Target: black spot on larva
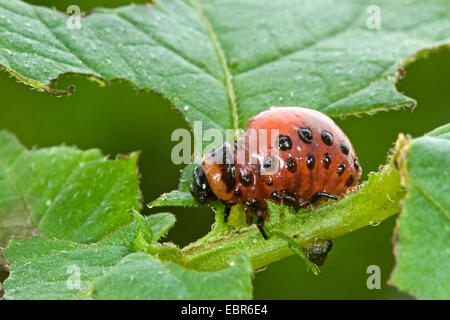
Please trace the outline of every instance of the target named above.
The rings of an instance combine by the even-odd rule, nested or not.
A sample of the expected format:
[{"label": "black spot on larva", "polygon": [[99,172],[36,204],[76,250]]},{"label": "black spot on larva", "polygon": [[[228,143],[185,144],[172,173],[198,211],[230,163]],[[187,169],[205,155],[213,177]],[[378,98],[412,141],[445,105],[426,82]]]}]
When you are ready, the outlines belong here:
[{"label": "black spot on larva", "polygon": [[271,186],[273,185],[273,181],[272,177],[269,176],[266,181],[265,180],[266,185]]},{"label": "black spot on larva", "polygon": [[339,163],[337,171],[337,174],[340,176],[344,173],[346,166],[344,162],[340,162],[342,163]]},{"label": "black spot on larva", "polygon": [[298,131],[299,136],[303,142],[307,143],[311,143],[313,138],[312,133],[312,131],[308,128],[299,128]]},{"label": "black spot on larva", "polygon": [[234,164],[234,157],[233,155],[234,153],[232,148],[228,143],[224,143],[222,146],[216,149],[212,152],[214,155],[216,163],[229,165]]},{"label": "black spot on larva", "polygon": [[240,172],[240,181],[242,184],[243,185],[247,187],[251,185],[252,181],[252,174],[250,173],[246,174],[242,172]]},{"label": "black spot on larva", "polygon": [[350,175],[346,181],[345,184],[348,188],[350,186],[354,183],[354,179],[353,175]]},{"label": "black spot on larva", "polygon": [[281,200],[283,196],[281,195],[283,194],[277,191],[272,191],[270,195],[272,199],[276,201],[280,201]]},{"label": "black spot on larva", "polygon": [[295,160],[295,159],[292,158],[288,158],[285,165],[287,169],[288,170],[293,173],[297,170],[297,164]]},{"label": "black spot on larva", "polygon": [[308,153],[306,157],[306,162],[308,169],[312,170],[313,168],[314,170],[315,162],[314,155],[312,153]]},{"label": "black spot on larva", "polygon": [[236,170],[234,164],[234,160],[232,147],[228,143],[224,143],[222,146],[214,150],[214,160],[220,165],[221,175],[221,179],[227,187],[227,191],[225,192],[229,192],[235,187],[236,181]]},{"label": "black spot on larva", "polygon": [[342,141],[340,144],[341,151],[346,155],[348,155],[349,151],[349,147],[345,141]]},{"label": "black spot on larva", "polygon": [[354,159],[354,163],[353,161],[354,165],[354,168],[357,170],[359,170],[360,166],[358,160],[359,159]]},{"label": "black spot on larva", "polygon": [[225,184],[227,188],[226,192],[230,192],[235,186],[236,182],[236,175],[235,168],[234,164],[224,164],[222,165],[221,166],[221,178],[222,180]]},{"label": "black spot on larva", "polygon": [[322,130],[321,132],[321,136],[322,140],[326,145],[331,146],[333,143],[333,135],[329,132],[325,130]]},{"label": "black spot on larva", "polygon": [[328,169],[331,163],[332,159],[332,157],[330,153],[325,153],[323,156],[322,160],[322,164],[323,168]]},{"label": "black spot on larva", "polygon": [[234,193],[237,198],[240,198],[242,195],[242,193],[240,189],[238,188],[236,188]]},{"label": "black spot on larva", "polygon": [[291,140],[289,136],[286,136],[280,135],[277,140],[278,142],[279,149],[284,151],[289,150],[291,149],[292,145],[292,144]]}]

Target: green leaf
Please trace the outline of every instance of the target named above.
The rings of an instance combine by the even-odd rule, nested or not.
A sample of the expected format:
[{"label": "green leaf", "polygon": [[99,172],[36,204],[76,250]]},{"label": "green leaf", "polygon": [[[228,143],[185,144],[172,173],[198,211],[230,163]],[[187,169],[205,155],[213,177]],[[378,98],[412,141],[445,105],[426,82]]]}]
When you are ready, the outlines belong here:
[{"label": "green leaf", "polygon": [[198,203],[189,192],[184,192],[176,190],[171,191],[171,192],[163,194],[155,200],[150,203],[148,207],[156,207],[179,206],[187,206],[185,207],[193,206],[197,206]]},{"label": "green leaf", "polygon": [[180,182],[179,180],[178,190],[182,192],[190,192],[190,186],[192,182],[193,178],[193,171],[197,164],[193,163],[184,167],[184,168],[185,169],[181,170]]},{"label": "green leaf", "polygon": [[[83,290],[88,290],[93,281],[102,276],[131,252],[128,248],[115,246],[99,247],[91,245],[84,245],[62,240],[47,240],[39,238],[33,238],[22,240],[12,240],[4,253],[5,257],[10,264],[10,275],[3,284],[5,291],[4,299],[67,299],[76,298]],[[80,281],[78,288],[76,281],[78,272]]]},{"label": "green leaf", "polygon": [[238,256],[232,267],[214,272],[200,272],[183,268],[176,264],[169,262],[163,262],[143,253],[136,253],[126,257],[115,267],[95,282],[92,291],[92,297],[99,299],[251,299],[251,270],[249,261],[244,255]]},{"label": "green leaf", "polygon": [[450,124],[447,124],[422,137],[409,141],[404,138],[399,153],[399,158],[397,162],[401,168],[403,183],[407,188],[407,194],[402,206],[402,212],[398,220],[397,226],[395,252],[397,264],[390,281],[401,289],[411,293],[422,299],[450,299],[450,252],[449,248],[450,240],[450,191],[449,187],[450,175]]},{"label": "green leaf", "polygon": [[144,217],[136,211],[133,211],[134,220],[128,224],[123,226],[114,232],[101,239],[99,243],[103,245],[117,245],[132,248],[136,251],[141,249],[139,242],[141,241],[145,247],[157,241],[162,237],[172,228],[176,221],[175,216],[170,213],[159,213]]},{"label": "green leaf", "polygon": [[12,135],[2,131],[0,135],[0,246],[4,246],[11,236],[28,236],[41,233],[45,236],[71,240],[84,243],[97,241],[105,235],[130,222],[132,218],[129,209],[141,209],[141,202],[136,164],[138,154],[132,154],[128,157],[122,157],[115,160],[108,160],[97,150],[81,151],[75,148],[66,146],[28,150],[24,149]]},{"label": "green leaf", "polygon": [[[11,275],[4,283],[5,293],[4,299],[169,299],[248,299],[252,298],[251,287],[251,270],[248,258],[241,253],[234,261],[233,266],[217,272],[200,272],[184,268],[171,262],[161,261],[145,253],[131,253],[129,248],[114,246],[98,246],[77,244],[66,241],[34,238],[23,240],[13,240],[4,255],[11,265]],[[79,288],[74,287],[76,283],[73,270],[78,271],[81,279]]]},{"label": "green leaf", "polygon": [[[440,46],[448,45],[450,38],[450,2],[446,0],[413,0],[391,1],[353,0],[344,2],[304,0],[300,2],[295,0],[226,1],[218,0],[160,0],[154,5],[134,5],[113,9],[97,9],[81,20],[81,29],[74,30],[67,27],[67,17],[52,9],[32,5],[16,0],[0,0],[0,65],[19,80],[36,88],[58,94],[64,93],[51,88],[51,81],[63,73],[81,73],[100,80],[125,79],[140,88],[153,90],[168,98],[180,111],[191,125],[196,120],[203,120],[203,128],[241,128],[251,116],[274,105],[293,105],[314,108],[332,116],[366,113],[413,105],[414,101],[397,92],[394,85],[399,75],[398,68]],[[380,30],[367,28],[367,23],[375,14],[369,10],[369,5],[377,5],[381,14]]]},{"label": "green leaf", "polygon": [[125,246],[125,247],[134,249],[136,252],[139,248],[136,240],[139,236],[147,244],[153,243],[153,233],[149,223],[146,218],[141,215],[136,211],[132,211],[133,221],[121,227],[112,233],[107,235],[102,239],[98,243],[102,245]]},{"label": "green leaf", "polygon": [[190,164],[185,166],[181,173],[180,181],[178,186],[178,190],[174,190],[168,193],[163,194],[148,205],[150,208],[155,207],[182,206],[187,207],[193,207],[198,206],[198,203],[193,197],[190,193],[190,186],[192,182],[192,173],[194,169],[197,164]]},{"label": "green leaf", "polygon": [[176,221],[176,219],[174,215],[169,213],[158,213],[156,214],[150,215],[147,219],[150,227],[153,234],[153,241],[157,241],[169,231],[174,225]]}]

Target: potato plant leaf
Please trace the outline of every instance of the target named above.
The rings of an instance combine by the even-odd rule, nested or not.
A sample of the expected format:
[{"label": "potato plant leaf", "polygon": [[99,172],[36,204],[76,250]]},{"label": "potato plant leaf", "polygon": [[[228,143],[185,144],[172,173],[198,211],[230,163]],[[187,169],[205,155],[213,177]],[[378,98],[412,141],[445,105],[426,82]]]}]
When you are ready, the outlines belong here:
[{"label": "potato plant leaf", "polygon": [[126,257],[122,261],[94,283],[91,295],[97,299],[252,299],[251,272],[250,261],[243,255],[238,256],[235,260],[233,265],[225,269],[214,272],[202,272],[186,269],[174,263],[161,261],[149,255],[142,253],[136,253]]},{"label": "potato plant leaf", "polygon": [[[343,116],[414,105],[414,101],[397,92],[394,84],[402,74],[402,66],[440,46],[448,46],[450,39],[450,2],[443,0],[421,1],[368,1],[353,0],[344,2],[329,1],[242,1],[162,0],[153,5],[134,5],[113,9],[97,9],[81,20],[81,29],[68,28],[68,17],[52,9],[30,5],[18,0],[0,0],[0,27],[5,36],[0,39],[0,65],[20,80],[38,89],[57,94],[62,93],[51,87],[51,81],[63,73],[80,73],[102,80],[124,79],[143,89],[153,90],[168,98],[192,126],[195,120],[202,121],[202,128],[233,129],[242,128],[251,116],[274,105],[293,105],[314,108],[332,116]],[[186,194],[171,194],[172,198],[164,201],[168,205],[189,205],[195,201]],[[179,186],[185,189],[187,183],[183,183]]]},{"label": "potato plant leaf", "polygon": [[[10,275],[4,283],[5,299],[226,299],[251,299],[251,269],[249,259],[243,255],[235,259],[234,266],[217,272],[202,273],[187,269],[172,262],[162,262],[156,256],[160,254],[178,253],[179,249],[172,245],[155,243],[175,224],[175,217],[169,213],[159,213],[144,217],[131,208],[140,208],[140,195],[137,184],[136,154],[115,160],[108,160],[97,150],[82,151],[68,147],[61,147],[27,150],[11,134],[0,132],[0,213],[1,233],[4,243],[12,237],[26,237],[41,233],[48,237],[73,240],[52,240],[44,238],[13,239],[2,253],[10,270]],[[79,242],[97,242],[85,245]]]},{"label": "potato plant leaf", "polygon": [[131,249],[119,246],[108,246],[102,247],[91,245],[84,245],[62,240],[49,240],[37,238],[20,240],[13,239],[3,254],[10,265],[10,275],[3,284],[5,291],[4,299],[72,299],[77,297],[82,291],[87,290],[93,281],[97,278],[103,276],[106,272],[119,263],[121,259],[132,253]]},{"label": "potato plant leaf", "polygon": [[161,260],[142,252],[133,253],[129,248],[109,245],[84,245],[62,240],[50,240],[38,238],[21,240],[13,240],[5,252],[5,257],[11,265],[11,274],[4,284],[5,299],[250,299],[252,295],[250,262],[244,253],[235,258],[233,266],[216,272],[200,272],[184,268],[171,262]]},{"label": "potato plant leaf", "polygon": [[0,0],[0,65],[19,80],[36,88],[56,94],[63,93],[51,87],[52,80],[64,73],[80,73],[104,81],[123,78],[140,88],[158,92],[171,101],[191,124],[197,120],[203,121],[203,128],[234,129],[242,127],[251,116],[274,105],[293,105],[314,108],[332,116],[339,116],[384,110],[414,105],[414,101],[397,92],[394,85],[400,74],[398,68],[430,50],[450,43],[450,2],[446,0],[360,1],[269,0],[249,1],[161,0],[152,5],[133,5],[112,9],[98,9],[81,19],[81,29],[70,28],[68,17],[52,9],[31,5],[18,0]]},{"label": "potato plant leaf", "polygon": [[397,222],[395,252],[397,264],[390,281],[401,289],[411,293],[422,299],[450,299],[450,245],[450,190],[448,184],[450,180],[450,124],[447,124],[422,137],[408,141],[405,137],[399,147],[397,162],[401,168],[403,184],[407,189],[407,194],[402,206],[402,212]]},{"label": "potato plant leaf", "polygon": [[169,230],[169,229],[173,227],[176,221],[176,220],[175,216],[169,213],[158,213],[156,214],[150,215],[147,219],[153,236],[152,240],[155,242],[157,241],[166,234]]},{"label": "potato plant leaf", "polygon": [[190,186],[192,182],[193,178],[193,171],[197,164],[193,163],[188,165],[181,170],[181,174],[180,179],[178,186],[178,190],[182,192],[190,192]]},{"label": "potato plant leaf", "polygon": [[176,190],[170,191],[172,192],[162,194],[160,197],[150,203],[148,207],[156,207],[179,206],[186,206],[184,207],[194,206],[198,205],[198,203],[189,192],[184,192]]},{"label": "potato plant leaf", "polygon": [[28,236],[37,234],[84,243],[97,241],[105,235],[130,222],[133,218],[129,210],[133,208],[141,209],[141,199],[138,187],[137,154],[108,161],[98,150],[81,151],[75,148],[62,146],[49,148],[27,150],[11,135],[1,130],[0,135],[0,246],[4,246],[11,236]]},{"label": "potato plant leaf", "polygon": [[121,227],[112,233],[109,234],[98,242],[104,245],[117,245],[132,248],[136,251],[140,249],[137,239],[139,237],[146,246],[159,240],[159,238],[166,234],[168,230],[172,227],[175,222],[175,216],[169,213],[160,213],[145,217],[144,217],[134,210],[133,213],[134,220],[126,225]]}]

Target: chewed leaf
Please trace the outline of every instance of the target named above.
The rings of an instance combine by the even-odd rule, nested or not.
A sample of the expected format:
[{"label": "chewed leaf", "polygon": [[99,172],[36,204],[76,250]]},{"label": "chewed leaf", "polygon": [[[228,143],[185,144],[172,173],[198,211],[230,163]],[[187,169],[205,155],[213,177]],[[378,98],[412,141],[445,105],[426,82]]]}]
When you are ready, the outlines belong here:
[{"label": "chewed leaf", "polygon": [[138,187],[137,154],[109,161],[97,150],[81,151],[75,148],[62,146],[49,148],[28,150],[22,147],[14,137],[5,132],[0,132],[0,246],[4,246],[11,236],[28,236],[40,233],[46,236],[86,243],[96,241],[132,220],[129,210],[133,208],[138,209],[142,206]]},{"label": "chewed leaf", "polygon": [[202,272],[186,269],[174,263],[161,261],[145,253],[132,253],[130,249],[119,246],[82,245],[66,241],[34,238],[23,240],[13,240],[4,254],[11,266],[11,275],[4,283],[5,299],[248,299],[252,298],[251,285],[251,271],[249,259],[243,253],[234,259],[233,266],[217,272]]},{"label": "chewed leaf", "polygon": [[166,193],[165,193],[155,200],[149,204],[149,207],[157,207],[178,206],[187,206],[185,207],[193,206],[197,206],[198,203],[189,192],[184,192],[176,190]]},{"label": "chewed leaf", "polygon": [[450,196],[449,182],[450,178],[450,123],[422,137],[408,141],[404,141],[399,152],[398,163],[402,172],[403,183],[407,189],[407,195],[402,206],[402,212],[397,223],[397,228],[395,250],[397,264],[390,281],[401,289],[409,292],[422,299],[450,299],[450,255],[449,251],[450,235]]},{"label": "chewed leaf", "polygon": [[[415,105],[414,101],[398,92],[394,86],[404,65],[440,46],[447,46],[450,42],[450,1],[378,1],[375,6],[371,1],[352,0],[343,5],[338,5],[331,1],[307,1],[285,0],[274,2],[270,0],[233,2],[194,0],[160,0],[153,6],[132,5],[114,9],[98,9],[81,19],[81,29],[68,29],[66,16],[54,10],[27,4],[18,0],[0,0],[0,16],[9,17],[1,22],[6,36],[0,40],[0,65],[19,80],[36,88],[54,93],[61,93],[51,87],[51,80],[64,73],[81,73],[100,80],[124,79],[143,89],[148,89],[163,94],[180,111],[193,128],[194,121],[201,121],[203,130],[214,128],[221,130],[242,128],[251,116],[272,106],[302,106],[319,110],[331,116],[341,116],[386,110]],[[178,189],[187,193],[192,170],[190,166],[184,172]],[[197,205],[186,194],[168,205]],[[380,21],[374,21],[378,9]]]},{"label": "chewed leaf", "polygon": [[66,15],[51,9],[27,4],[18,0],[0,0],[0,19],[4,35],[0,40],[0,65],[19,80],[38,89],[57,94],[63,93],[51,87],[51,80],[64,73],[80,73],[104,80],[125,79],[140,88],[154,90],[169,99],[192,125],[195,120],[203,121],[203,128],[234,129],[242,127],[251,116],[274,105],[293,105],[313,108],[333,116],[365,113],[413,105],[414,101],[397,92],[394,85],[397,79],[399,66],[415,59],[415,54],[421,50],[421,57],[435,47],[449,43],[450,2],[443,0],[377,1],[375,7],[373,1],[350,0],[341,5],[331,1],[262,0],[258,1],[184,0],[161,0],[152,6],[131,5],[115,9],[98,9],[81,19],[81,29],[68,29]]}]

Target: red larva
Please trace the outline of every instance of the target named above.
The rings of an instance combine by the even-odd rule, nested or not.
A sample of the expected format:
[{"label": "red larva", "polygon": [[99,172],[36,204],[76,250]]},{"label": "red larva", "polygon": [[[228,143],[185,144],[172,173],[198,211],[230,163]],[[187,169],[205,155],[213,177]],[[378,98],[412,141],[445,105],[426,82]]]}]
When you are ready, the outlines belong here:
[{"label": "red larva", "polygon": [[[312,109],[293,107],[272,107],[271,109],[260,113],[249,120],[245,129],[267,129],[267,145],[263,145],[258,141],[258,154],[250,152],[247,148],[248,144],[243,144],[249,137],[241,136],[232,148],[227,142],[202,159],[202,165],[194,169],[194,181],[191,187],[191,193],[201,203],[211,202],[218,198],[226,205],[225,218],[229,213],[229,208],[237,203],[241,204],[247,217],[247,221],[250,225],[256,215],[257,224],[263,236],[267,238],[263,228],[266,217],[266,200],[283,203],[297,209],[311,204],[324,197],[336,199],[358,183],[361,175],[361,170],[353,147],[346,135],[329,117]],[[279,162],[279,169],[268,175],[260,173],[275,163]],[[238,161],[237,149],[244,145],[245,161]],[[271,146],[272,137],[270,135],[272,129],[278,129],[275,146]],[[215,161],[220,157],[225,161]]]}]

